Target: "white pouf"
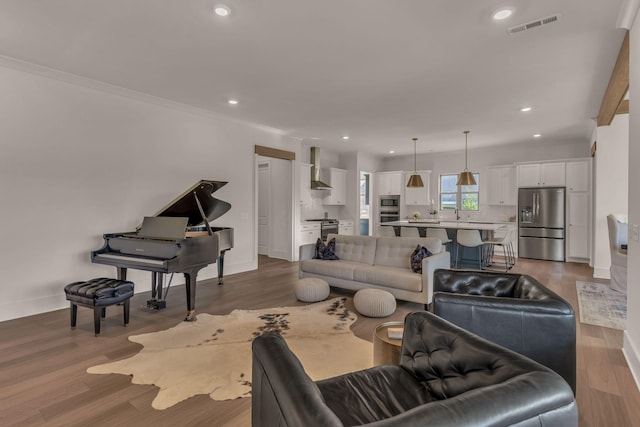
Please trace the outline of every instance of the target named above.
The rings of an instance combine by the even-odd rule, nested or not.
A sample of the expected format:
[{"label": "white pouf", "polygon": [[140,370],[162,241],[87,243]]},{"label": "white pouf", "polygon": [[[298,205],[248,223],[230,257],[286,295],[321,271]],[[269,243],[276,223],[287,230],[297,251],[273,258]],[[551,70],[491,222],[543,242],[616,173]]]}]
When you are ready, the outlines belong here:
[{"label": "white pouf", "polygon": [[377,289],[363,289],[358,291],[357,291],[354,297],[354,304],[357,311],[361,314],[368,317],[387,317],[394,313],[396,309],[396,301],[394,296],[390,293],[386,291]]},{"label": "white pouf", "polygon": [[295,294],[297,299],[304,302],[318,302],[324,300],[329,296],[330,290],[330,286],[325,280],[318,278],[299,278],[294,287]]}]

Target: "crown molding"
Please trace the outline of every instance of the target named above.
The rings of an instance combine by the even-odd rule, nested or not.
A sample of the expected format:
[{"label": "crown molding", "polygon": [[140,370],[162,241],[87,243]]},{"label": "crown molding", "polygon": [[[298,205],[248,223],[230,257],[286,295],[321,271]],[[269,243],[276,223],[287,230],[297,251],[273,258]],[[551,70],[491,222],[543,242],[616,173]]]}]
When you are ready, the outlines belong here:
[{"label": "crown molding", "polygon": [[126,88],[40,65],[33,63],[2,55],[0,55],[0,66],[43,77],[55,80],[76,86],[86,88],[104,93],[158,106],[186,113],[193,114],[250,127],[256,129],[281,136],[286,135],[286,131],[261,124],[244,121],[220,114],[201,108]]}]

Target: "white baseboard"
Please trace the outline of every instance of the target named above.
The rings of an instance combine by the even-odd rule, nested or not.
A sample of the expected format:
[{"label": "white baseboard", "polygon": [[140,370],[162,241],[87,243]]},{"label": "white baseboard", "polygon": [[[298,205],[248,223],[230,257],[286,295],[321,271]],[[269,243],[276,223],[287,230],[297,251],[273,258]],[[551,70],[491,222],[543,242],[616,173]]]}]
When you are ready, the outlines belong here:
[{"label": "white baseboard", "polygon": [[[31,299],[19,301],[14,300],[0,303],[0,322],[67,308],[69,307],[69,303],[66,298],[62,288],[58,294]],[[224,276],[258,269],[257,259],[243,263],[233,264],[224,264]],[[214,263],[202,270],[202,274],[198,274],[198,281],[209,279],[217,278],[217,265]],[[136,285],[136,293],[150,290],[150,280],[146,275],[140,284]],[[180,274],[176,274],[171,286],[184,285],[184,277]],[[129,271],[132,272],[139,272],[137,270]]]},{"label": "white baseboard", "polygon": [[61,290],[60,294],[46,296],[33,299],[18,301],[13,300],[11,301],[0,303],[0,321],[5,321],[43,313],[63,309],[69,307],[69,303],[66,299],[64,292]]},{"label": "white baseboard", "polygon": [[640,390],[640,355],[637,348],[632,341],[627,331],[625,329],[623,336],[623,346],[622,350],[625,358],[629,367],[636,384],[636,385]]},{"label": "white baseboard", "polygon": [[594,271],[593,276],[595,278],[606,279],[610,279],[610,274],[609,267],[605,268],[598,267],[594,267]]}]

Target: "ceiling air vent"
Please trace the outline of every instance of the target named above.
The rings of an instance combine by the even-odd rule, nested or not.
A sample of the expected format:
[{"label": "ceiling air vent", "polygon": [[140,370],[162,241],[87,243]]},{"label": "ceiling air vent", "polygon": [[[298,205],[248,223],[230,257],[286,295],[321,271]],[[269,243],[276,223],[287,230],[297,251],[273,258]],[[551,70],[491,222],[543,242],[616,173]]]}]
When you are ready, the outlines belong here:
[{"label": "ceiling air vent", "polygon": [[556,22],[560,19],[560,14],[550,16],[546,17],[535,20],[522,24],[517,25],[507,29],[507,34],[514,34],[541,27],[545,25],[550,24]]}]

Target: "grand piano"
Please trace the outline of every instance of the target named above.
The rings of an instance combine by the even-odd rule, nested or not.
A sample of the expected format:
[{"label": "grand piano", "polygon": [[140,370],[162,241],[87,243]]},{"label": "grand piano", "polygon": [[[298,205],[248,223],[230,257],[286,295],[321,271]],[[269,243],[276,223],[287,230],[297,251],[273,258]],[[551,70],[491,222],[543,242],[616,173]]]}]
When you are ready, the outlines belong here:
[{"label": "grand piano", "polygon": [[162,296],[163,278],[164,273],[183,273],[185,278],[187,309],[186,321],[195,321],[195,297],[197,273],[209,264],[217,262],[219,284],[222,284],[225,252],[233,247],[233,228],[225,227],[211,227],[209,223],[227,212],[232,206],[228,203],[215,198],[211,195],[228,182],[201,180],[194,185],[151,217],[145,217],[142,224],[134,231],[130,232],[103,234],[104,243],[103,247],[91,253],[91,262],[116,266],[118,279],[126,280],[127,268],[152,271],[152,299],[147,302],[148,308],[164,308],[166,303]]}]

